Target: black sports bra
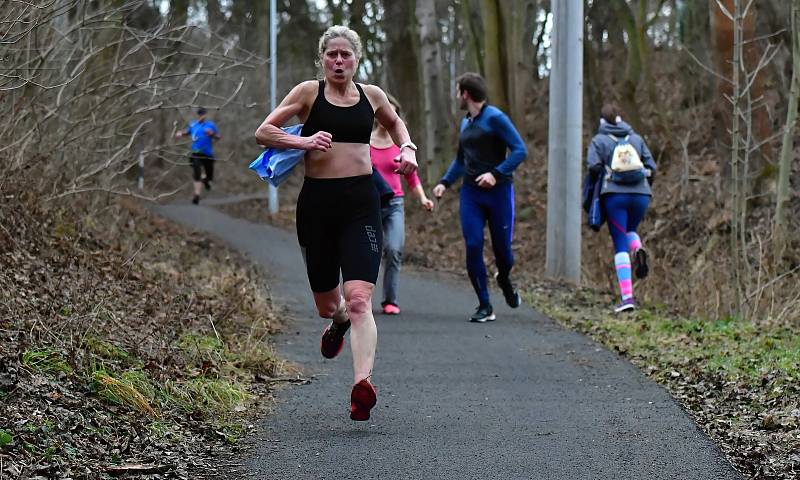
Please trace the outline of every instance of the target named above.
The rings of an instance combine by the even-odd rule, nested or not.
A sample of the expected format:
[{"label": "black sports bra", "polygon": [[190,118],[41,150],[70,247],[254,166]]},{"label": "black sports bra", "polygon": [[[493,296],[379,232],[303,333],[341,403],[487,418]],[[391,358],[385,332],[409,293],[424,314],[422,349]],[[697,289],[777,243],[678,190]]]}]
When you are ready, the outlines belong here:
[{"label": "black sports bra", "polygon": [[318,94],[301,131],[301,136],[308,137],[320,131],[325,131],[331,133],[333,142],[357,143],[369,144],[374,120],[374,111],[361,86],[357,82],[355,85],[359,93],[359,101],[351,106],[343,107],[334,105],[327,101],[324,94],[325,81],[320,79]]}]

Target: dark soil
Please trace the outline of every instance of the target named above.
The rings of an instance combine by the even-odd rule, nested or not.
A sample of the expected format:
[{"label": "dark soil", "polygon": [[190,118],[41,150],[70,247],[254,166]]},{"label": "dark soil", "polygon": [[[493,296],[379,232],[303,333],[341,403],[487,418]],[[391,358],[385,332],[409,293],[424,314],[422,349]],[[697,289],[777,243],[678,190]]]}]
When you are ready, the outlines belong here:
[{"label": "dark soil", "polygon": [[135,203],[115,198],[81,198],[54,208],[44,208],[35,195],[21,190],[4,193],[0,201],[0,407],[0,478],[109,478],[123,474],[142,478],[196,478],[214,473],[219,456],[239,448],[237,440],[253,428],[249,419],[270,405],[272,388],[292,373],[272,352],[268,341],[280,325],[262,276],[234,252],[204,236],[170,224]]}]

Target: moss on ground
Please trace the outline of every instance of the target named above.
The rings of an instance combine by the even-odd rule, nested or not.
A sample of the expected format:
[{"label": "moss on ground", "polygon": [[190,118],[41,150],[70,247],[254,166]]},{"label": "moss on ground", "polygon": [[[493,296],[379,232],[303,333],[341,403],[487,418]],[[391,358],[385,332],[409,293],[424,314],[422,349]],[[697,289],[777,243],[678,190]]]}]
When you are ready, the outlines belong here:
[{"label": "moss on ground", "polygon": [[718,320],[680,317],[659,306],[646,306],[632,314],[613,315],[606,296],[587,289],[577,291],[550,285],[529,285],[524,296],[528,303],[569,328],[588,334],[608,348],[628,358],[652,378],[664,385],[720,446],[737,469],[753,478],[791,479],[800,472],[800,403],[800,325],[750,322],[728,317]]}]

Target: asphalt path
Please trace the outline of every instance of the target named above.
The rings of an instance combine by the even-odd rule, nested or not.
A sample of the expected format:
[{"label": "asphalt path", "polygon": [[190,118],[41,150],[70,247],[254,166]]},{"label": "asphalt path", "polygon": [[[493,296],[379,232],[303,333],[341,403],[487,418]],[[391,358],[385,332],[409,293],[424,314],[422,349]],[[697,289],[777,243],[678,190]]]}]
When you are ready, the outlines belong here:
[{"label": "asphalt path", "polygon": [[273,299],[291,312],[286,332],[275,339],[278,353],[302,366],[311,383],[281,390],[274,413],[261,422],[255,448],[242,460],[245,478],[282,479],[640,479],[721,480],[742,478],[667,392],[618,355],[611,353],[586,337],[564,329],[526,305],[514,310],[505,306],[498,291],[492,293],[498,320],[484,325],[466,322],[477,303],[468,281],[451,275],[404,272],[401,281],[401,316],[389,317],[375,313],[380,337],[373,379],[379,398],[369,422],[353,422],[348,418],[352,371],[349,347],[334,360],[324,360],[319,353],[319,336],[326,322],[316,316],[295,234],[276,228],[233,218],[202,204],[161,205],[154,210],[175,221],[211,234],[240,251],[268,272]]}]

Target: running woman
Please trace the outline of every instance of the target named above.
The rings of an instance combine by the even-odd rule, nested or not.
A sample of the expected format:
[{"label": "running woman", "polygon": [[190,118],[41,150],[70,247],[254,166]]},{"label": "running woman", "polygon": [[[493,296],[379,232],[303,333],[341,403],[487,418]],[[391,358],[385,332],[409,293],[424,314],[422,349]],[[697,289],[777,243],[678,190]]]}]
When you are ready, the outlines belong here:
[{"label": "running woman", "polygon": [[[275,110],[270,113],[255,133],[258,143],[270,147],[307,150],[304,159],[306,176],[298,200],[296,212],[297,236],[305,259],[308,278],[319,316],[332,320],[322,333],[321,352],[325,358],[335,358],[343,347],[345,334],[349,328],[353,360],[354,384],[351,393],[350,419],[362,421],[369,419],[371,409],[376,403],[377,393],[371,382],[378,333],[372,312],[372,297],[380,265],[383,241],[379,193],[371,176],[372,168],[369,145],[374,119],[384,126],[401,151],[395,162],[397,174],[405,175],[417,170],[416,152],[406,127],[390,104],[385,93],[377,86],[357,84],[353,81],[362,53],[361,38],[352,30],[343,26],[332,26],[319,39],[319,59],[324,80],[306,81],[294,87]],[[296,115],[304,124],[300,136],[287,134],[279,128]]]},{"label": "running woman", "polygon": [[[370,141],[370,155],[373,167],[386,181],[394,192],[394,197],[381,211],[384,245],[383,253],[384,259],[383,293],[382,312],[388,315],[400,315],[400,310],[397,299],[403,247],[405,239],[404,222],[404,193],[399,175],[395,171],[397,167],[394,160],[400,155],[400,149],[393,141],[387,129],[376,122]],[[407,187],[417,199],[422,207],[429,212],[433,210],[434,203],[427,198],[416,170],[404,176]],[[389,101],[399,116],[400,112],[399,103],[391,95],[387,95]]]},{"label": "running woman", "polygon": [[197,111],[197,120],[190,123],[187,128],[176,133],[176,139],[190,134],[192,140],[190,160],[193,171],[193,204],[198,204],[204,184],[206,189],[210,191],[214,173],[213,140],[221,140],[216,124],[206,117],[207,110],[201,107]]},{"label": "running woman", "polygon": [[496,279],[503,293],[506,303],[516,309],[522,301],[513,283],[510,274],[514,261],[512,246],[514,219],[514,201],[513,172],[527,156],[527,150],[522,139],[507,115],[487,102],[487,90],[485,80],[477,73],[465,73],[457,79],[457,97],[461,109],[468,111],[461,123],[459,144],[456,158],[433,191],[434,197],[441,198],[447,188],[464,175],[464,181],[460,194],[460,214],[462,231],[466,246],[466,263],[469,277],[480,303],[469,321],[481,323],[495,320],[487,283],[487,272],[483,257],[484,227],[488,221],[490,233],[497,269]]},{"label": "running woman", "polygon": [[[614,259],[622,302],[614,308],[617,313],[636,309],[632,281],[632,270],[638,279],[645,278],[649,272],[648,255],[636,230],[646,213],[652,197],[651,185],[655,177],[656,167],[651,153],[643,139],[622,119],[616,106],[607,103],[602,108],[599,128],[588,149],[587,162],[593,181],[600,175],[604,175],[601,187],[601,204],[614,245],[615,254]],[[629,164],[635,168],[619,168],[618,164]]]}]

